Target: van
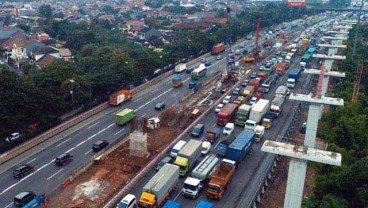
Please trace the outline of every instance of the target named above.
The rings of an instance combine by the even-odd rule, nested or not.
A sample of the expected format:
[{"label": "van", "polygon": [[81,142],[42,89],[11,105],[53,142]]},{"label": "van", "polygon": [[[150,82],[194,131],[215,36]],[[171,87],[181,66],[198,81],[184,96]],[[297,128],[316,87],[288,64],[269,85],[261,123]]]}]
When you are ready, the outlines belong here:
[{"label": "van", "polygon": [[133,208],[137,207],[137,202],[136,198],[133,194],[129,194],[127,195],[117,204],[116,208]]},{"label": "van", "polygon": [[200,137],[200,136],[204,131],[204,124],[197,124],[193,129],[191,133],[191,136],[196,137]]},{"label": "van", "polygon": [[170,156],[174,158],[176,158],[177,155],[180,150],[184,147],[187,142],[183,140],[179,140],[181,141],[178,141],[177,145],[176,143],[175,145],[172,149],[170,153]]},{"label": "van", "polygon": [[22,192],[18,194],[14,197],[14,207],[23,207],[31,201],[36,198],[36,194],[34,192],[30,191],[25,191],[23,192]]},{"label": "van", "polygon": [[59,156],[55,159],[55,162],[57,166],[62,166],[69,163],[73,160],[73,156],[69,153],[65,153]]}]

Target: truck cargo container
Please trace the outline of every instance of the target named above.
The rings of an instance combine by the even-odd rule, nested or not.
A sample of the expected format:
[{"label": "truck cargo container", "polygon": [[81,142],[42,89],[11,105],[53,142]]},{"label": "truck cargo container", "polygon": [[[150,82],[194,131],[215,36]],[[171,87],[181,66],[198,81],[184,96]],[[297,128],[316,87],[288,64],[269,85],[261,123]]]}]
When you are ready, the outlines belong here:
[{"label": "truck cargo container", "polygon": [[271,107],[270,105],[269,113],[273,114],[276,116],[274,117],[278,117],[282,111],[284,105],[285,99],[285,97],[275,97],[271,102]]},{"label": "truck cargo container", "polygon": [[216,153],[218,156],[225,157],[226,155],[226,151],[228,147],[233,141],[236,137],[228,135],[228,136],[219,143],[216,149]]},{"label": "truck cargo container", "polygon": [[274,79],[274,75],[270,75],[261,86],[264,88],[266,93],[269,92],[271,87],[276,83],[276,79]]},{"label": "truck cargo container", "polygon": [[261,121],[261,120],[266,113],[269,107],[270,102],[268,101],[270,100],[260,99],[252,108],[249,116],[249,120],[255,121],[256,123],[260,123]]},{"label": "truck cargo container", "polygon": [[185,71],[186,71],[187,67],[186,63],[181,63],[177,65],[176,64],[174,71],[176,73],[181,73]]},{"label": "truck cargo container", "polygon": [[175,165],[178,165],[180,168],[180,175],[183,176],[194,166],[201,154],[201,152],[202,142],[195,140],[191,139],[178,153],[175,161]]},{"label": "truck cargo container", "polygon": [[306,53],[302,56],[301,61],[307,63],[312,59],[312,54],[311,54]]},{"label": "truck cargo container", "polygon": [[262,87],[258,88],[258,89],[255,94],[255,97],[258,99],[262,99],[263,98],[265,93],[265,89]]},{"label": "truck cargo container", "polygon": [[286,86],[282,85],[281,85],[276,89],[275,93],[275,97],[286,97],[289,91],[289,90]]},{"label": "truck cargo container", "polygon": [[238,109],[238,111],[236,113],[235,124],[240,126],[244,127],[245,123],[248,118],[251,108],[251,106],[246,104],[242,104]]},{"label": "truck cargo container", "polygon": [[220,43],[218,44],[213,46],[211,53],[212,55],[216,55],[225,51],[225,47],[224,43]]},{"label": "truck cargo container", "polygon": [[157,207],[161,207],[164,203],[169,197],[171,193],[177,184],[179,179],[179,167],[175,165],[169,164],[165,164],[144,186],[139,202],[139,207],[150,208]]},{"label": "truck cargo container", "polygon": [[279,62],[278,64],[277,62],[276,69],[276,73],[280,76],[281,76],[286,72],[284,71],[288,68],[288,64],[284,62]]},{"label": "truck cargo container", "polygon": [[238,108],[238,105],[233,103],[226,103],[225,105],[217,115],[216,120],[217,124],[221,126],[225,126],[226,124],[226,123],[230,122],[233,117],[234,117],[236,112]]},{"label": "truck cargo container", "polygon": [[126,109],[123,110],[115,114],[116,122],[119,125],[123,125],[130,121],[131,120],[135,117],[135,111],[131,109],[126,108]]},{"label": "truck cargo container", "polygon": [[249,86],[253,86],[256,91],[260,85],[260,80],[254,79],[252,79],[251,81],[250,79]]},{"label": "truck cargo container", "polygon": [[272,127],[273,120],[275,119],[275,115],[270,113],[266,113],[268,114],[265,114],[262,120],[262,126],[263,126],[267,129]]},{"label": "truck cargo container", "polygon": [[233,177],[235,170],[235,161],[232,161],[227,159],[223,159],[219,166],[211,176],[208,186],[207,191],[207,196],[211,198],[221,199],[219,198],[221,198],[228,187]]},{"label": "truck cargo container", "polygon": [[181,76],[175,76],[174,78],[173,76],[172,82],[172,86],[175,88],[181,86],[183,84],[183,80]]},{"label": "truck cargo container", "polygon": [[299,79],[301,72],[301,70],[299,69],[295,69],[291,70],[291,71],[288,76],[287,83],[287,87],[292,88],[294,88]]},{"label": "truck cargo container", "polygon": [[229,146],[227,149],[226,154],[226,158],[230,160],[235,161],[237,166],[240,164],[240,163],[251,150],[252,146],[255,141],[255,132],[253,131],[243,130]]},{"label": "truck cargo container", "polygon": [[207,131],[207,133],[204,139],[206,141],[213,143],[215,140],[219,138],[221,131],[221,129],[217,127],[213,127],[210,131]]},{"label": "truck cargo container", "polygon": [[167,200],[165,204],[164,204],[162,208],[180,208],[182,207],[181,204],[172,200]]},{"label": "truck cargo container", "polygon": [[128,90],[120,90],[110,95],[109,100],[109,104],[115,106],[117,106],[126,101],[128,101],[132,99],[133,98],[132,93]]},{"label": "truck cargo container", "polygon": [[219,161],[219,157],[218,159],[214,154],[210,154],[203,159],[198,166],[195,167],[191,173],[191,177],[189,177],[185,180],[183,188],[183,194],[188,197],[197,198],[201,189],[203,188],[203,182],[209,179],[214,169],[217,165]]},{"label": "truck cargo container", "polygon": [[242,95],[246,98],[246,101],[248,101],[253,95],[255,91],[255,88],[252,86],[248,86],[250,85],[246,86],[244,90],[243,91]]},{"label": "truck cargo container", "polygon": [[213,204],[209,202],[204,200],[200,200],[195,206],[194,208],[214,208],[214,205]]}]

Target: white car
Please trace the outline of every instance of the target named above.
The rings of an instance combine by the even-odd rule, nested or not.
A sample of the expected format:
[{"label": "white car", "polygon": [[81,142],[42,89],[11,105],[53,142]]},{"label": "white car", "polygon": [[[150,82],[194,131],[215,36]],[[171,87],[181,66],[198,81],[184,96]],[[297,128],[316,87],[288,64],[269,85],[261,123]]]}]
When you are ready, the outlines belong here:
[{"label": "white car", "polygon": [[222,58],[222,56],[220,54],[218,57],[217,55],[217,60],[221,60]]},{"label": "white car", "polygon": [[16,140],[20,138],[20,134],[18,132],[14,132],[16,133],[13,133],[5,139],[6,142],[10,142]]},{"label": "white car", "polygon": [[133,208],[137,207],[137,202],[136,198],[133,194],[129,194],[127,195],[117,204],[116,208]]},{"label": "white car", "polygon": [[224,105],[225,104],[218,104],[215,109],[215,111],[216,113],[220,112]]},{"label": "white car", "polygon": [[226,135],[230,135],[233,131],[235,126],[234,123],[227,123],[224,128],[223,130],[223,134]]},{"label": "white car", "polygon": [[252,97],[250,101],[250,105],[252,105],[256,103],[257,99],[256,97]]},{"label": "white car", "polygon": [[202,144],[201,154],[203,155],[207,155],[209,152],[211,148],[211,143],[207,141],[203,141]]},{"label": "white car", "polygon": [[223,99],[222,103],[224,104],[232,102],[231,101],[231,96],[227,96]]}]

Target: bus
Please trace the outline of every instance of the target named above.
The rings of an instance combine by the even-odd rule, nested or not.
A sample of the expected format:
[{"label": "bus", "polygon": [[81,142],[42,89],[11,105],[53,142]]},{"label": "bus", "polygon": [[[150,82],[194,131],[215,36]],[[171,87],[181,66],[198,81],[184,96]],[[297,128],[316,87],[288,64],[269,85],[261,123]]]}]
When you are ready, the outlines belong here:
[{"label": "bus", "polygon": [[194,69],[191,73],[191,79],[195,81],[196,80],[198,80],[206,75],[207,71],[207,69],[205,65],[204,64],[200,64],[198,68]]}]

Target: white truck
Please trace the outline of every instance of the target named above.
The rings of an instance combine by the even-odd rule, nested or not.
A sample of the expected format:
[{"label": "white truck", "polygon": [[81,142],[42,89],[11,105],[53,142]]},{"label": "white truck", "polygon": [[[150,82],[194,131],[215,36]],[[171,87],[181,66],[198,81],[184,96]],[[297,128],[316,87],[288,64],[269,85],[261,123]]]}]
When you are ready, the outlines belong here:
[{"label": "white truck", "polygon": [[177,65],[176,64],[174,71],[176,73],[180,73],[184,72],[187,68],[187,65],[185,63],[181,63]]},{"label": "white truck", "polygon": [[282,85],[278,87],[275,92],[275,97],[286,97],[290,92],[290,91],[287,87],[287,86]]},{"label": "white truck", "polygon": [[212,173],[217,165],[220,159],[213,154],[210,154],[203,159],[199,165],[195,167],[195,168],[191,173],[191,177],[187,177],[187,178],[184,183],[183,190],[182,188],[184,196],[192,197],[193,198],[197,198],[200,192],[200,191],[203,187],[203,181],[205,181],[209,179]]},{"label": "white truck", "polygon": [[269,113],[270,113],[274,114],[277,118],[281,112],[283,108],[283,105],[285,101],[285,97],[275,97],[271,102],[271,107],[270,105]]},{"label": "white truck", "polygon": [[197,161],[201,154],[202,146],[202,142],[196,140],[190,139],[186,144],[179,152],[177,156],[175,161],[175,165],[177,165],[181,168],[179,172],[181,176],[184,176],[193,166]]},{"label": "white truck", "polygon": [[263,136],[265,132],[265,127],[260,125],[257,125],[255,129],[255,133],[256,139],[255,137],[255,142],[260,142],[263,137]]},{"label": "white truck", "polygon": [[258,123],[260,123],[263,117],[267,112],[270,104],[269,100],[261,99],[252,107],[252,108],[248,119],[245,124],[245,129],[248,129],[254,131]]}]

